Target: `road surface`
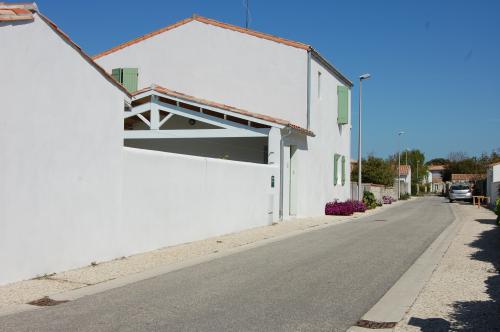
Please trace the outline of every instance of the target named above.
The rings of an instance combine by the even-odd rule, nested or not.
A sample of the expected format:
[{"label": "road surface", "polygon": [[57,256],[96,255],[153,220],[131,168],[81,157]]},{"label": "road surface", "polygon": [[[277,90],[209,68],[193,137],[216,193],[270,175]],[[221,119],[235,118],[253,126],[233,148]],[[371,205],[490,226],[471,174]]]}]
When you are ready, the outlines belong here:
[{"label": "road surface", "polygon": [[0,317],[0,331],[232,331],[345,331],[376,303],[432,242],[454,219],[449,205],[443,198],[431,197],[413,200],[377,214],[360,218],[355,221],[320,229],[156,277],[56,306]]}]

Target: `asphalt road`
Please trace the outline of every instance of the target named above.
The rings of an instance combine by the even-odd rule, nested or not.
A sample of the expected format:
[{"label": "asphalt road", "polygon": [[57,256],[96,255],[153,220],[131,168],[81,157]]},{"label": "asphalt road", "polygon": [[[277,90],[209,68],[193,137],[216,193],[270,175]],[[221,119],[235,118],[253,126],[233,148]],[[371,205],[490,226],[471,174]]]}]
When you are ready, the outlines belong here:
[{"label": "asphalt road", "polygon": [[442,198],[425,198],[409,202],[375,215],[360,218],[356,221],[317,230],[146,280],[56,306],[0,317],[0,331],[236,331],[344,331],[353,324],[377,302],[454,218],[449,205]]}]

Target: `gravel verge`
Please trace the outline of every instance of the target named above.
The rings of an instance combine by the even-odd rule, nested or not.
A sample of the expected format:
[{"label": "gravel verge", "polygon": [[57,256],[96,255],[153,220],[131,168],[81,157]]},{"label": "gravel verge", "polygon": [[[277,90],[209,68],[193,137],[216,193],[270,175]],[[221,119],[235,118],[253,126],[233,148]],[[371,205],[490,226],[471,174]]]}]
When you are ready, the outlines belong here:
[{"label": "gravel verge", "polygon": [[449,247],[441,262],[405,317],[396,327],[395,331],[500,331],[499,305],[500,295],[500,228],[495,225],[495,215],[489,210],[475,207],[469,204],[455,204],[453,208],[459,217],[464,218],[464,223]]}]

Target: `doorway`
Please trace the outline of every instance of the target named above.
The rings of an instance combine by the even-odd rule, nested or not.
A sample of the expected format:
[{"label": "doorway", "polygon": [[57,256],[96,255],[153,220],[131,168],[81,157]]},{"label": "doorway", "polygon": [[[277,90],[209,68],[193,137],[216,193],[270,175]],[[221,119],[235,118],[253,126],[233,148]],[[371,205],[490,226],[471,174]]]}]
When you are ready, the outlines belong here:
[{"label": "doorway", "polygon": [[297,146],[291,144],[290,149],[290,165],[289,188],[289,213],[292,217],[297,215],[297,200],[298,196],[297,187],[297,178],[298,174],[297,169],[298,164],[297,160],[298,160]]}]

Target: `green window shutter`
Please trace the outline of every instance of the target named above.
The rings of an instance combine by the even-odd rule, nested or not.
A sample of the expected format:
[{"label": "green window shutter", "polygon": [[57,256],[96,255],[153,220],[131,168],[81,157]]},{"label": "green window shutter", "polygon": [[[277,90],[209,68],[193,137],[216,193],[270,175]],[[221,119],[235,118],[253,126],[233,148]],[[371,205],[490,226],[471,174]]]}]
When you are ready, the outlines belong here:
[{"label": "green window shutter", "polygon": [[342,166],[342,185],[346,184],[345,183],[346,177],[345,160],[345,156],[342,156],[341,160]]},{"label": "green window shutter", "polygon": [[338,181],[338,160],[340,156],[341,155],[335,154],[334,157],[334,185],[337,185]]},{"label": "green window shutter", "polygon": [[133,92],[137,91],[138,87],[138,68],[123,68],[123,73],[122,78],[123,76],[122,84],[129,92]]},{"label": "green window shutter", "polygon": [[117,82],[122,83],[122,69],[120,68],[114,68],[116,69],[112,69],[112,76]]},{"label": "green window shutter", "polygon": [[349,116],[348,111],[349,102],[348,104],[349,96],[349,91],[347,87],[343,86],[337,86],[338,102],[338,114],[337,123],[340,124],[347,124]]}]

